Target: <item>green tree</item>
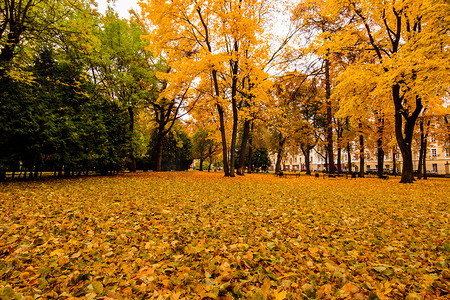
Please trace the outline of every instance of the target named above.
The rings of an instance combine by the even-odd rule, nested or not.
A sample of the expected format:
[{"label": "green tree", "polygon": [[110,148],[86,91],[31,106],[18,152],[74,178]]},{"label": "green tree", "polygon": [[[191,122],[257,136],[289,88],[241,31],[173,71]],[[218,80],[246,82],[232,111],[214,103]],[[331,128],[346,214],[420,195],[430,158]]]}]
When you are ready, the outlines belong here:
[{"label": "green tree", "polygon": [[259,171],[259,170],[266,171],[268,170],[268,168],[271,164],[271,163],[268,151],[266,148],[261,148],[263,149],[258,149],[254,151],[252,161],[252,165],[253,169]]}]

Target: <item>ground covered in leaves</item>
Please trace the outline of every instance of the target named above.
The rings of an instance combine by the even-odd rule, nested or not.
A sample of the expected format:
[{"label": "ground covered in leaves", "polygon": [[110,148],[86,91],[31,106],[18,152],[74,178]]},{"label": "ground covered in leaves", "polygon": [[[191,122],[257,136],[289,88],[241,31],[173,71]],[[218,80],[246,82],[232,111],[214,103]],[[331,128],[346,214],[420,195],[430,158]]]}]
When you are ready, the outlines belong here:
[{"label": "ground covered in leaves", "polygon": [[148,299],[406,299],[449,299],[450,279],[450,179],[431,179],[406,185],[398,183],[399,179],[387,180],[301,177],[297,178],[278,178],[272,175],[258,174],[235,178],[223,178],[220,173],[183,172],[130,174],[113,177],[89,177],[76,179],[5,183],[0,186],[0,299]]}]

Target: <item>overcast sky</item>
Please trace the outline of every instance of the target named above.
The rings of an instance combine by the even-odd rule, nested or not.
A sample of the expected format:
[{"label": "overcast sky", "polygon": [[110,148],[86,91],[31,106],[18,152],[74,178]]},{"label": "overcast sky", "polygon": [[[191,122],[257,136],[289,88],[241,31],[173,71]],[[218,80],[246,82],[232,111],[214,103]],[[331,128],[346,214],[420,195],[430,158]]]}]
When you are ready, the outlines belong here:
[{"label": "overcast sky", "polygon": [[[115,11],[118,12],[119,16],[123,18],[128,18],[129,16],[128,10],[132,8],[136,10],[138,10],[139,7],[137,3],[137,0],[116,0],[114,5],[111,6],[113,6]],[[105,10],[107,6],[107,0],[97,0],[99,12],[104,13]]]}]

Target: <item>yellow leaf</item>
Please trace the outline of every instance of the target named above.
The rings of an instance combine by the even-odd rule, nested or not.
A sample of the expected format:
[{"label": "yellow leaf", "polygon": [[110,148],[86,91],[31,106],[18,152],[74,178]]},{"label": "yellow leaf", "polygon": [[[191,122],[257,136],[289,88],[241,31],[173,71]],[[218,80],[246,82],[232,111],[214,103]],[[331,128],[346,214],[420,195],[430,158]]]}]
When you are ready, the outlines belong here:
[{"label": "yellow leaf", "polygon": [[62,249],[57,249],[53,251],[49,254],[52,256],[56,256],[54,255],[59,256],[60,256],[64,254],[64,250]]},{"label": "yellow leaf", "polygon": [[277,291],[274,292],[275,300],[281,300],[286,298],[287,293],[288,292],[284,290],[282,291],[277,290]]}]

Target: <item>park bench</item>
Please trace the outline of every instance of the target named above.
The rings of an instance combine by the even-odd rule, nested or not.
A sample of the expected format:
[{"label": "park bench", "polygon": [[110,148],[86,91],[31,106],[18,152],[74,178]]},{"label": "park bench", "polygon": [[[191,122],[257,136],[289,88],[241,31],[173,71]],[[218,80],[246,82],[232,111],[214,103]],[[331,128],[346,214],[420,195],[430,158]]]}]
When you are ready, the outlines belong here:
[{"label": "park bench", "polygon": [[346,178],[347,180],[350,176],[350,179],[356,179],[357,175],[355,172],[350,172],[352,173],[346,173]]},{"label": "park bench", "polygon": [[299,177],[300,177],[300,172],[296,173],[289,173],[279,172],[274,175],[276,175],[280,177],[282,177],[286,178],[290,176]]}]

